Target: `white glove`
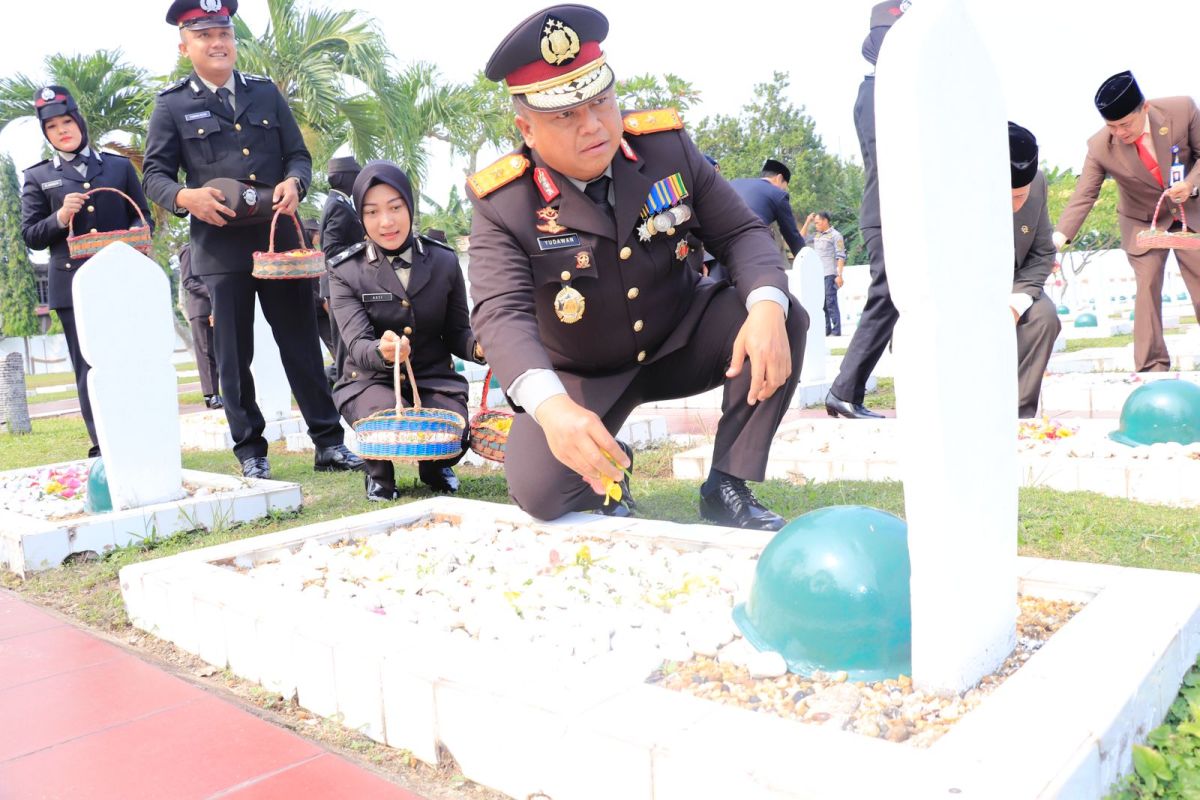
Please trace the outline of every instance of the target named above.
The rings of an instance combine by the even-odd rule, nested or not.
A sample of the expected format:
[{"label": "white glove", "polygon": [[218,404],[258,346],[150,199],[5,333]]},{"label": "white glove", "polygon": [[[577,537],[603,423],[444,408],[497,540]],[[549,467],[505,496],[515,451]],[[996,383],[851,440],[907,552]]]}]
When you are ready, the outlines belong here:
[{"label": "white glove", "polygon": [[1057,251],[1062,251],[1068,242],[1067,236],[1057,230],[1052,233],[1052,240]]}]

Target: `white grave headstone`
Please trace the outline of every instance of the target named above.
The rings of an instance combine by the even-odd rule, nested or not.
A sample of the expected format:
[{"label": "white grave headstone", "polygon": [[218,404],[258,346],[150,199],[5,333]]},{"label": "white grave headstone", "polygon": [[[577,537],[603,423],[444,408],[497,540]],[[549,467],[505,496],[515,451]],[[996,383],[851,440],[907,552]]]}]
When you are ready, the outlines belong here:
[{"label": "white grave headstone", "polygon": [[895,336],[897,408],[912,572],[913,680],[937,691],[962,692],[1001,664],[1015,643],[1017,467],[1013,443],[1017,405],[1015,333],[1008,301],[1012,281],[1013,247],[1009,157],[1004,96],[988,52],[960,0],[920,0],[890,31],[879,58],[875,91],[881,210],[891,296],[901,314]]},{"label": "white grave headstone", "polygon": [[824,381],[826,375],[826,364],[829,353],[825,337],[824,306],[824,266],[819,256],[813,248],[805,246],[793,263],[793,270],[799,273],[800,293],[798,298],[810,317],[800,381],[807,383]]},{"label": "white grave headstone", "polygon": [[115,511],[183,498],[178,416],[177,376],[171,362],[174,339],[169,281],[160,267],[149,258],[120,241],[106,247],[80,267],[72,286],[74,310],[82,355],[91,366],[88,382],[96,429]]},{"label": "white grave headstone", "polygon": [[256,296],[255,303],[254,334],[254,355],[251,365],[256,395],[256,401],[266,423],[290,418],[293,414],[291,403],[291,388],[284,371],[278,346],[271,328],[264,315],[260,304]]}]

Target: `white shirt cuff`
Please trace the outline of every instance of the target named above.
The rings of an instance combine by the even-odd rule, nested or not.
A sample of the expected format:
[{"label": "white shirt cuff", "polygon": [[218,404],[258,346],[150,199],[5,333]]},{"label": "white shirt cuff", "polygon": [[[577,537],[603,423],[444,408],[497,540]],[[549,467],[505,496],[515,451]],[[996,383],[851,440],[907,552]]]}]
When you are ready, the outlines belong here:
[{"label": "white shirt cuff", "polygon": [[565,389],[561,381],[553,370],[545,369],[532,369],[521,374],[511,384],[506,393],[513,404],[520,406],[536,421],[536,410],[540,405],[551,397],[560,394],[565,394]]},{"label": "white shirt cuff", "polygon": [[1017,312],[1018,317],[1023,316],[1026,311],[1031,307],[1034,301],[1030,295],[1022,292],[1018,292],[1010,294],[1010,307]]},{"label": "white shirt cuff", "polygon": [[790,305],[789,297],[783,292],[775,287],[767,286],[762,286],[750,292],[747,297],[746,304],[747,313],[755,303],[763,301],[769,301],[774,302],[782,308],[786,320]]}]

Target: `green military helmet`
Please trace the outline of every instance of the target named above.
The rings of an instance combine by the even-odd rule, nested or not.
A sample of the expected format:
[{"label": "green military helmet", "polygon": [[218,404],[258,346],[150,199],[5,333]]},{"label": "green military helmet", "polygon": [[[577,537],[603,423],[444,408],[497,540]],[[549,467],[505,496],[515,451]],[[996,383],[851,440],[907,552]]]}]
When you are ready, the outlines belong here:
[{"label": "green military helmet", "polygon": [[1131,310],[1129,313],[1128,318],[1130,321],[1135,320],[1135,316],[1136,312]]},{"label": "green military helmet", "polygon": [[1162,302],[1166,304],[1172,302],[1169,294],[1164,293],[1162,296]]},{"label": "green military helmet", "polygon": [[103,459],[96,458],[89,471],[87,482],[87,492],[85,502],[85,511],[95,514],[112,512],[113,507]]},{"label": "green military helmet", "polygon": [[1200,387],[1190,381],[1167,379],[1148,383],[1134,390],[1125,401],[1120,418],[1119,429],[1108,434],[1112,440],[1129,446],[1148,445],[1159,443],[1177,443],[1185,445],[1200,441]]},{"label": "green military helmet", "polygon": [[1057,308],[1057,314],[1060,316],[1065,316],[1070,314],[1070,310],[1068,306],[1060,304]]},{"label": "green military helmet", "polygon": [[1098,327],[1098,319],[1095,313],[1089,312],[1085,312],[1080,314],[1075,318],[1074,327],[1079,328],[1093,328]]},{"label": "green military helmet", "polygon": [[1181,292],[1177,294],[1176,299],[1179,301],[1186,301],[1190,298],[1186,292]]},{"label": "green military helmet", "polygon": [[734,607],[733,618],[749,643],[761,651],[780,652],[792,673],[809,674],[816,670],[849,672],[850,680],[877,681],[911,673],[911,625],[910,570],[906,523],[892,514],[861,506],[834,506],[813,511],[792,521],[776,534],[760,556],[748,602]]}]

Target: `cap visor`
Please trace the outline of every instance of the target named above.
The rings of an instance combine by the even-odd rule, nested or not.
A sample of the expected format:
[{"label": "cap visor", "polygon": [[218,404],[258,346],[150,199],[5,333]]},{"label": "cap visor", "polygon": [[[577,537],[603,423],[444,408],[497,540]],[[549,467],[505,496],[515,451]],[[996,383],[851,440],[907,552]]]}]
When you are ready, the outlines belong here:
[{"label": "cap visor", "polygon": [[180,27],[186,30],[201,30],[220,27],[233,27],[232,19],[229,16],[220,15],[209,18],[199,18],[183,23]]},{"label": "cap visor", "polygon": [[1118,430],[1109,433],[1108,436],[1111,440],[1120,444],[1132,447],[1142,446],[1142,443],[1135,440],[1126,435],[1123,431]]}]

